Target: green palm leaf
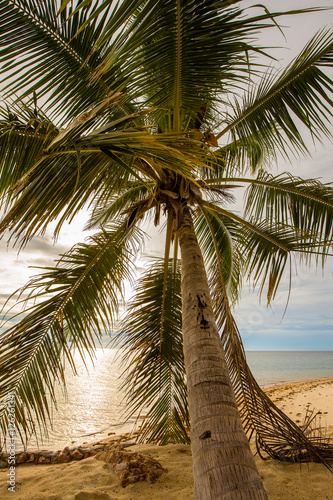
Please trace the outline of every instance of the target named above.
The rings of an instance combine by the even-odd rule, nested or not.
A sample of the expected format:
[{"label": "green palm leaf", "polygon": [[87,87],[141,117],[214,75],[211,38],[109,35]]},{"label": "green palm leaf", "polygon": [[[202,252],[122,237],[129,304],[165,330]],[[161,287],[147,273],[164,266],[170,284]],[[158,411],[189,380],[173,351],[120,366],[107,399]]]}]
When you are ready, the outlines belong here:
[{"label": "green palm leaf", "polygon": [[[159,120],[162,130],[177,131],[194,128],[196,115],[203,105],[212,102],[214,106],[208,106],[206,119],[212,116],[218,103],[225,102],[224,96],[248,76],[248,54],[252,52],[259,53],[260,49],[252,44],[252,35],[276,24],[275,19],[283,13],[271,13],[264,9],[262,14],[254,17],[242,15],[245,11],[240,8],[240,0],[229,0],[214,3],[201,0],[194,3],[177,0],[151,0],[139,3],[133,0],[123,2],[114,22],[110,20],[96,46],[96,50],[108,42],[113,44],[113,49],[107,53],[99,74],[106,75],[121,60],[124,77],[127,81],[127,92],[136,98],[145,98],[159,109],[155,114],[155,123]],[[122,20],[120,13],[127,15],[125,26],[121,30],[118,21]],[[101,10],[107,6],[108,2],[103,2],[99,5]],[[307,11],[294,10],[287,13],[294,14]],[[76,8],[82,8],[86,2]],[[306,9],[310,12],[315,9]]]},{"label": "green palm leaf", "polygon": [[295,177],[288,173],[278,175],[274,177],[266,172],[260,172],[255,180],[250,181],[251,185],[248,189],[245,209],[247,217],[253,217],[257,220],[264,218],[277,224],[290,225],[301,231],[305,242],[315,234],[318,249],[325,253],[331,248],[333,239],[332,229],[333,225],[333,192],[332,183],[324,184],[316,179],[303,179]]},{"label": "green palm leaf", "polygon": [[[241,274],[252,279],[255,285],[260,285],[260,294],[267,284],[267,298],[269,303],[274,297],[286,266],[291,256],[308,258],[313,254],[319,255],[324,248],[324,255],[332,246],[331,235],[328,239],[315,230],[314,223],[311,232],[306,221],[299,227],[290,223],[279,223],[270,219],[266,220],[260,219],[245,219],[217,205],[203,200],[202,205],[207,212],[221,214],[225,225],[227,227],[235,249],[236,260],[241,263]],[[331,207],[321,201],[319,205],[324,218],[330,220]],[[329,191],[324,189],[326,198],[330,196]]]},{"label": "green palm leaf", "polygon": [[[170,258],[167,273],[166,285],[165,287],[164,260],[156,260],[137,282],[135,288],[135,295],[130,304],[118,338],[118,344],[123,349],[122,357],[126,365],[123,386],[126,390],[127,410],[127,417],[137,416],[141,413],[146,414],[140,429],[140,439],[166,444],[170,442],[189,442],[188,428],[189,422],[181,333],[182,329],[181,323],[180,268],[179,261],[175,270],[172,258]],[[161,311],[164,296],[164,315]]]},{"label": "green palm leaf", "polygon": [[227,120],[228,124],[217,136],[221,137],[230,131],[234,142],[240,140],[246,143],[254,136],[259,140],[267,142],[270,148],[274,148],[288,157],[288,150],[296,152],[305,152],[306,148],[299,130],[299,123],[307,127],[315,138],[319,138],[323,135],[330,135],[328,126],[332,115],[332,80],[323,70],[333,63],[333,37],[330,30],[323,30],[317,34],[287,68],[277,77],[271,72],[261,79],[258,86],[254,86],[245,94],[242,105],[238,101],[233,108],[233,112]]},{"label": "green palm leaf", "polygon": [[11,105],[7,107],[0,106],[0,193],[7,193],[24,174],[29,171],[34,164],[37,156],[41,154],[43,149],[47,147],[58,133],[57,129],[38,107],[36,102],[27,104],[21,101],[15,105]]},{"label": "green palm leaf", "polygon": [[145,183],[135,180],[134,181],[126,179],[125,180],[123,175],[120,179],[114,179],[113,184],[113,188],[115,188],[115,183],[119,180],[119,187],[113,190],[118,194],[113,196],[111,188],[106,187],[96,199],[93,207],[91,216],[85,228],[88,230],[100,227],[108,223],[109,220],[113,220],[120,213],[131,213],[134,209],[137,206],[148,199],[152,199],[151,193],[152,193],[154,186],[153,182],[147,182]]},{"label": "green palm leaf", "polygon": [[[35,160],[28,171],[23,174],[25,168],[24,157],[20,156],[14,166],[8,168],[20,173],[20,179],[13,188],[7,213],[0,224],[0,231],[9,230],[23,245],[36,234],[43,233],[50,222],[58,218],[58,222],[55,234],[57,235],[64,221],[71,220],[83,207],[88,206],[96,199],[109,199],[119,193],[120,185],[125,186],[128,179],[139,179],[141,183],[149,189],[149,177],[156,181],[163,176],[163,169],[167,167],[192,179],[194,165],[199,162],[203,152],[198,142],[179,136],[165,134],[160,138],[139,129],[134,129],[127,125],[142,114],[128,115],[120,119],[109,122],[93,132],[89,131],[93,122],[107,105],[107,101],[91,111],[86,117],[80,118],[57,136]],[[181,151],[185,140],[188,145],[187,149]],[[91,133],[81,135],[86,130]]]},{"label": "green palm leaf", "polygon": [[220,263],[223,274],[223,279],[227,289],[229,298],[234,303],[238,302],[241,277],[241,269],[242,259],[241,254],[237,254],[237,251],[233,242],[235,229],[227,218],[217,213],[210,210],[203,209],[203,215],[198,218],[195,222],[195,227],[201,249],[205,260],[205,264],[208,271],[213,266],[216,259],[216,255],[220,255]]},{"label": "green palm leaf", "polygon": [[1,389],[0,412],[0,427],[3,440],[7,433],[8,423],[8,410],[7,401],[10,394],[15,393],[18,411],[17,423],[26,439],[32,433],[37,431],[36,426],[47,431],[47,425],[50,418],[50,404],[55,402],[55,386],[58,381],[64,382],[64,363],[66,359],[74,370],[72,354],[76,347],[82,356],[86,349],[91,354],[99,335],[110,328],[117,312],[118,299],[122,292],[122,280],[130,276],[131,263],[131,246],[136,246],[139,234],[132,230],[126,235],[126,225],[122,224],[91,237],[87,243],[76,246],[59,260],[56,267],[44,269],[43,273],[31,280],[20,292],[23,303],[27,300],[34,303],[26,308],[24,318],[11,328],[0,335],[0,381]]},{"label": "green palm leaf", "polygon": [[[100,79],[92,82],[94,72],[102,60],[100,53],[91,53],[91,49],[101,34],[104,27],[110,11],[110,6],[106,6],[105,14],[87,25],[84,30],[77,34],[78,27],[82,25],[89,16],[95,12],[97,6],[93,4],[70,18],[71,8],[64,10],[60,16],[56,15],[59,5],[56,0],[48,0],[37,3],[33,0],[7,0],[1,3],[0,12],[0,23],[1,27],[0,38],[0,62],[4,76],[3,82],[8,82],[5,88],[6,95],[12,95],[20,92],[22,97],[29,95],[34,91],[38,92],[39,99],[48,95],[48,109],[52,109],[55,116],[60,116],[65,102],[67,115],[76,116],[90,105],[104,99],[109,93],[109,89],[105,82]],[[16,61],[19,56],[20,60],[19,72]]]}]

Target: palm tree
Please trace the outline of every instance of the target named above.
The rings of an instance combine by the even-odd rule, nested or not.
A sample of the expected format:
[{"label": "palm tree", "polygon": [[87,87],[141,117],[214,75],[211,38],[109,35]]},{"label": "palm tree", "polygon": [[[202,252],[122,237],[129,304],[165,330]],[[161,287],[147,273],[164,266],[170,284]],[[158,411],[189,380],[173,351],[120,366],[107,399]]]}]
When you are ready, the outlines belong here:
[{"label": "palm tree", "polygon": [[[59,258],[56,266],[45,269],[21,290],[21,301],[28,301],[23,319],[1,334],[0,357],[1,404],[0,413],[3,440],[9,425],[7,400],[15,392],[17,425],[24,439],[37,425],[46,429],[56,380],[64,381],[64,359],[73,366],[72,350],[94,350],[97,335],[109,328],[116,315],[123,280],[133,275],[133,261],[144,241],[145,223],[166,221],[165,253],[158,297],[143,293],[137,296],[153,315],[149,331],[143,310],[137,317],[138,332],[152,335],[151,344],[135,343],[134,326],[135,303],[130,311],[132,350],[138,349],[134,363],[138,393],[142,392],[148,371],[138,370],[146,359],[153,390],[167,377],[170,396],[166,404],[154,405],[157,434],[164,433],[163,408],[174,406],[173,428],[178,436],[186,436],[189,420],[185,404],[188,396],[196,498],[267,498],[243,429],[229,370],[243,357],[228,300],[235,301],[242,277],[251,276],[267,293],[268,301],[273,299],[289,257],[327,256],[332,244],[333,188],[316,180],[303,180],[284,173],[274,177],[264,169],[279,153],[287,157],[308,151],[298,125],[310,131],[315,140],[329,134],[328,125],[332,112],[332,83],[324,68],[332,66],[333,36],[327,29],[317,34],[284,72],[276,73],[256,62],[253,56],[264,53],[254,42],[259,31],[274,26],[281,13],[252,14],[242,10],[240,0],[200,1],[128,0],[114,3],[98,1],[64,2],[60,11],[58,1],[9,0],[0,4],[0,55],[4,104],[1,108],[0,160],[1,170],[0,190],[4,213],[0,228],[21,249],[35,236],[44,233],[51,222],[56,221],[55,238],[65,221],[70,221],[83,209],[90,209],[88,227],[94,234]],[[230,208],[233,187],[249,186],[245,215],[239,216]],[[178,293],[181,274],[183,358],[179,351],[180,329]],[[163,365],[161,353],[169,352],[173,359]],[[242,387],[246,382],[246,368],[239,372]],[[157,342],[159,347],[154,360],[149,357]],[[217,327],[224,329],[223,345]],[[150,403],[157,402],[152,391]],[[172,241],[174,254],[170,260]]]}]

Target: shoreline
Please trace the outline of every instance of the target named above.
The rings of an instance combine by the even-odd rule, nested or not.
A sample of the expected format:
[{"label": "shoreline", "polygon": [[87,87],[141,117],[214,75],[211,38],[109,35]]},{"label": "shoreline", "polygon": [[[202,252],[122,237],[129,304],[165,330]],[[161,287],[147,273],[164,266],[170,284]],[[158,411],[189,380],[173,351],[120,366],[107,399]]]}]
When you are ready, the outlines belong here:
[{"label": "shoreline", "polygon": [[[15,491],[17,500],[72,500],[166,500],[194,500],[191,450],[189,445],[170,444],[165,446],[150,444],[139,445],[132,442],[126,449],[150,455],[161,463],[162,467],[168,470],[153,484],[141,482],[122,487],[118,476],[104,468],[104,463],[92,456],[83,460],[73,460],[67,463],[57,463],[47,466],[42,463],[37,465],[24,463],[16,467],[16,484]],[[333,474],[321,463],[306,463],[302,464],[282,462],[271,459],[263,461],[256,454],[255,461],[267,492],[269,500],[309,500],[325,498],[333,500]],[[329,435],[333,436],[333,378],[320,378],[272,385],[264,388],[273,401],[291,418],[295,421],[300,418],[309,403],[317,410],[322,412],[320,416]],[[0,469],[0,499],[7,500],[13,497],[13,493],[7,489],[8,468]],[[115,441],[118,435],[113,435],[105,439],[91,441],[92,444]],[[134,436],[121,434],[124,440],[134,440]],[[255,454],[254,441],[251,439],[250,446]],[[88,446],[90,442],[83,445]]]},{"label": "shoreline", "polygon": [[284,386],[291,384],[296,386],[300,384],[300,385],[309,383],[313,383],[315,384],[323,382],[324,383],[328,383],[333,382],[333,376],[331,377],[323,377],[312,379],[306,379],[287,381],[283,381],[275,383],[271,383],[262,385],[259,386],[264,390],[268,389],[272,389],[277,387]]},{"label": "shoreline", "polygon": [[319,417],[322,421],[322,427],[333,428],[333,378],[324,377],[326,378],[304,380],[302,381],[291,382],[265,387],[264,390],[276,405],[298,424],[300,424],[301,420],[304,416],[307,408],[318,413]]},{"label": "shoreline", "polygon": [[[297,403],[301,407],[303,401],[299,401],[298,394],[302,392],[303,396],[317,388],[323,386],[324,391],[329,385],[333,385],[333,377],[324,377],[322,378],[280,382],[279,383],[260,386],[264,391],[272,400],[278,406],[283,410],[286,405],[286,400],[292,403],[292,408]],[[127,422],[117,425],[124,430],[118,433],[110,430],[112,428],[107,428],[102,431],[85,435],[81,438],[87,438],[95,436],[95,439],[81,440],[78,439],[65,446],[72,449],[80,447],[85,448],[117,442],[129,441],[135,439],[138,433],[137,426],[132,422]],[[45,446],[33,447],[31,452],[42,451],[47,449],[47,443]],[[27,449],[21,448],[17,450],[21,453],[30,451],[29,446]],[[329,424],[333,426],[333,400],[332,402],[332,417]],[[59,451],[65,447],[60,445],[59,448],[51,450],[54,452]],[[313,408],[319,412],[322,408]],[[278,403],[283,400],[284,401],[282,405]],[[332,388],[332,400],[333,398],[333,386]],[[52,452],[49,448],[47,451]],[[305,408],[308,403],[303,406]],[[131,426],[132,430],[128,430]],[[293,400],[297,399],[296,403]],[[292,414],[291,410],[289,413]]]}]

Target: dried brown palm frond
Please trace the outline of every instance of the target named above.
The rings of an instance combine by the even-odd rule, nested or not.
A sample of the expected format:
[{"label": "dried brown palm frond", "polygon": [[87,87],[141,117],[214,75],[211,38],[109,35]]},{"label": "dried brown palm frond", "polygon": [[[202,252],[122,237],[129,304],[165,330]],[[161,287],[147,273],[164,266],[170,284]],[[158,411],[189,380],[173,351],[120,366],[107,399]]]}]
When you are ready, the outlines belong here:
[{"label": "dried brown palm frond", "polygon": [[214,295],[216,312],[219,327],[222,332],[221,337],[236,397],[245,431],[251,436],[255,432],[257,452],[264,459],[270,457],[281,461],[304,462],[313,461],[322,463],[333,472],[333,468],[329,461],[333,459],[333,445],[323,433],[309,431],[314,415],[309,412],[302,428],[295,423],[281,410],[275,405],[269,397],[257,383],[247,363],[244,349],[238,329],[230,309],[224,285],[221,279],[220,266],[216,265],[216,272],[212,279],[212,283],[215,291]]},{"label": "dried brown palm frond", "polygon": [[321,419],[322,411],[317,411],[313,408],[309,402],[306,407],[305,412],[303,417],[303,421],[300,425],[303,432],[308,436],[319,438],[324,438],[325,440],[329,439],[327,436],[327,427],[322,426]]}]

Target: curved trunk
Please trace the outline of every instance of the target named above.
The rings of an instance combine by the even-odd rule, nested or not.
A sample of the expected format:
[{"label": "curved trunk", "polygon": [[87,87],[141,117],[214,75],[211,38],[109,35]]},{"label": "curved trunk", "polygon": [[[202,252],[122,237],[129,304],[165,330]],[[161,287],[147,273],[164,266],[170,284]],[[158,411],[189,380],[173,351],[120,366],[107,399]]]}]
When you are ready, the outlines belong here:
[{"label": "curved trunk", "polygon": [[182,286],[183,330],[184,353],[187,379],[189,407],[191,423],[191,443],[193,458],[194,480],[194,491],[196,500],[241,499],[268,499],[250,450],[248,440],[243,429],[226,363],[223,349],[215,321],[203,258],[198,244],[189,210],[185,207],[183,219],[179,228],[179,242],[181,250],[182,268]]}]

